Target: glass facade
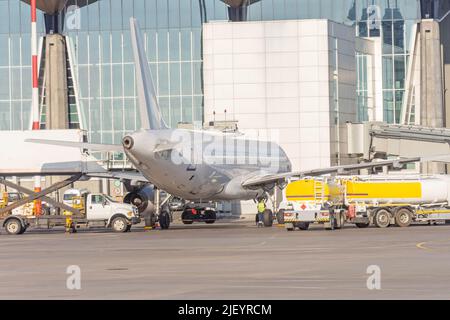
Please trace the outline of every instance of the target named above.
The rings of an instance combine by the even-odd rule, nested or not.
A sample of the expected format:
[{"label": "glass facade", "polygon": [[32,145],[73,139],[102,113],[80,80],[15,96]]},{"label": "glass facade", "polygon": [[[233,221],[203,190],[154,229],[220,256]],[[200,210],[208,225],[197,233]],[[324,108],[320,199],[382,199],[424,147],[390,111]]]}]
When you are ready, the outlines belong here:
[{"label": "glass facade", "polygon": [[[153,74],[159,102],[166,122],[173,127],[179,122],[203,122],[202,40],[201,27],[203,22],[215,20],[228,20],[227,4],[219,0],[92,0],[79,11],[80,23],[79,28],[66,30],[73,53],[75,75],[78,82],[78,102],[91,142],[119,143],[123,135],[138,128],[140,121],[136,106],[134,67],[130,42],[129,18],[134,15],[139,21],[144,33],[149,64]],[[420,0],[261,0],[247,7],[247,18],[254,21],[265,20],[321,18],[356,26],[357,35],[364,37],[383,37],[383,74],[384,118],[390,122],[398,121],[400,107],[403,98],[406,64],[408,60],[409,34],[413,24],[420,16]],[[18,0],[0,0],[0,116],[0,130],[28,129],[30,121],[31,89],[30,44],[30,10],[28,5]],[[357,92],[359,119],[366,120],[367,106],[364,85],[359,83]],[[44,34],[44,19],[42,14],[38,14],[38,26],[40,35]],[[358,57],[358,63],[364,64],[364,57]],[[365,80],[362,73],[357,79]]]}]

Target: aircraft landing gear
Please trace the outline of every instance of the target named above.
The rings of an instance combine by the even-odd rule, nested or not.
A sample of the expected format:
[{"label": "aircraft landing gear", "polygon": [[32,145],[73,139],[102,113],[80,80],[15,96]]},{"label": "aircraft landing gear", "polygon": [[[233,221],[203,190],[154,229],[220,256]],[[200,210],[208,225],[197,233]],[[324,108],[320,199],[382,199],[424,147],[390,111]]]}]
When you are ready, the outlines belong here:
[{"label": "aircraft landing gear", "polygon": [[169,229],[171,220],[170,213],[166,210],[164,211],[162,211],[159,216],[159,223],[162,230],[164,230]]}]

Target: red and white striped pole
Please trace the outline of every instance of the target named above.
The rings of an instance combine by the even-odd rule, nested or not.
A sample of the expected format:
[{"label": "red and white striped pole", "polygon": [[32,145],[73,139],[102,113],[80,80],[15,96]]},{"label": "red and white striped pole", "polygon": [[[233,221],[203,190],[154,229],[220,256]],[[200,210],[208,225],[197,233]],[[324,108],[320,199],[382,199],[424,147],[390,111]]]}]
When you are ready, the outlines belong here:
[{"label": "red and white striped pole", "polygon": [[[40,126],[39,111],[39,100],[38,77],[38,65],[37,42],[37,37],[36,14],[36,0],[31,0],[31,43],[32,65],[32,130],[39,130]],[[34,192],[41,192],[41,176],[34,176]],[[34,200],[34,210],[36,215],[41,215],[42,211],[42,204],[40,200]]]}]

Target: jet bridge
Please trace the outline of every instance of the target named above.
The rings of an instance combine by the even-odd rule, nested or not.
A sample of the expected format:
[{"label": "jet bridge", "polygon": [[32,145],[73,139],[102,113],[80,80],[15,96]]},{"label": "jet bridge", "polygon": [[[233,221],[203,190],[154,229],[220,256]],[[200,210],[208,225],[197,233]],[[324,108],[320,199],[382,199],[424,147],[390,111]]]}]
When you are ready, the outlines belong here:
[{"label": "jet bridge", "polygon": [[382,122],[366,122],[357,124],[351,123],[347,123],[348,152],[351,156],[361,158],[364,160],[371,160],[377,158],[386,158],[387,155],[393,155],[405,157],[411,157],[423,155],[429,156],[436,155],[450,154],[450,129],[444,128],[433,128],[420,126],[387,124]]}]

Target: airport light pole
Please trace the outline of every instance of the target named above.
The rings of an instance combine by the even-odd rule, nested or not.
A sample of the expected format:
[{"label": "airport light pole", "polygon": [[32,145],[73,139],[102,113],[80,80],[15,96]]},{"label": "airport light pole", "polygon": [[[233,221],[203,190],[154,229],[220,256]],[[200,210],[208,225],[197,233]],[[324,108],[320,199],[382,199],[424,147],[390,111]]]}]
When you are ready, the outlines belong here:
[{"label": "airport light pole", "polygon": [[[39,118],[39,100],[38,77],[38,70],[37,37],[36,14],[36,0],[30,0],[31,8],[31,43],[32,65],[32,126],[32,130],[39,130],[40,123]],[[34,192],[41,192],[41,176],[34,176]],[[34,201],[34,210],[36,215],[41,215],[42,211],[42,202],[38,199]]]}]

